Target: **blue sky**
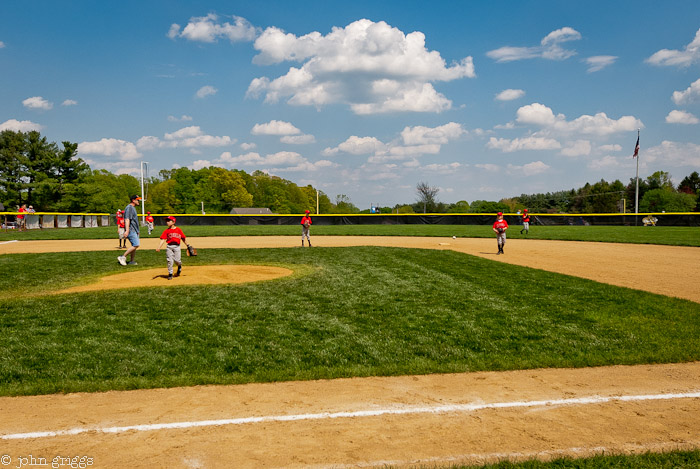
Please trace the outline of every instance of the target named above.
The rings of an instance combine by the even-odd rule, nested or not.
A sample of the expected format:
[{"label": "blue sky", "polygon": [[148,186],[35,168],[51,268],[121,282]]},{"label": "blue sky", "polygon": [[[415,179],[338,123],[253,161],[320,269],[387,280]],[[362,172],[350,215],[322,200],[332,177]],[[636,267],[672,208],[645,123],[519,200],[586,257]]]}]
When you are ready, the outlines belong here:
[{"label": "blue sky", "polygon": [[439,187],[438,199],[444,202],[485,200],[575,188],[602,179],[627,181],[635,175],[634,144],[641,128],[640,177],[662,170],[670,173],[676,183],[700,166],[700,2],[694,1],[362,1],[208,1],[109,1],[46,1],[5,3],[0,18],[0,129],[38,130],[51,141],[79,142],[79,155],[93,167],[137,175],[141,161],[149,162],[151,176],[163,168],[217,166],[247,170],[263,170],[301,184],[312,184],[332,197],[346,193],[359,208],[413,202],[418,181]]}]

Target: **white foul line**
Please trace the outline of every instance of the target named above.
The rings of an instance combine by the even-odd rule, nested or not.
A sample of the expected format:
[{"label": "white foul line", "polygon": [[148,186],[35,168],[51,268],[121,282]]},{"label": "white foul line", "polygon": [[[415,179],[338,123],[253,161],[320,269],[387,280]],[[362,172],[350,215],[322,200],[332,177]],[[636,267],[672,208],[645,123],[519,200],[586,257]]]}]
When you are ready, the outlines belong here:
[{"label": "white foul line", "polygon": [[0,242],[0,244],[7,244],[11,243],[18,242],[18,240],[9,240],[11,241]]},{"label": "white foul line", "polygon": [[251,417],[229,419],[137,425],[117,427],[76,428],[65,430],[22,433],[0,435],[0,440],[31,439],[74,435],[91,432],[104,433],[122,433],[132,431],[151,431],[169,429],[182,429],[200,427],[249,424],[271,422],[282,422],[347,418],[357,418],[390,415],[429,414],[468,412],[490,409],[524,408],[554,406],[598,404],[619,401],[625,402],[695,398],[700,398],[700,392],[602,397],[598,396],[577,398],[531,401],[524,401],[478,404],[459,404],[428,406],[409,406],[398,408],[381,409],[347,412],[303,414]]}]

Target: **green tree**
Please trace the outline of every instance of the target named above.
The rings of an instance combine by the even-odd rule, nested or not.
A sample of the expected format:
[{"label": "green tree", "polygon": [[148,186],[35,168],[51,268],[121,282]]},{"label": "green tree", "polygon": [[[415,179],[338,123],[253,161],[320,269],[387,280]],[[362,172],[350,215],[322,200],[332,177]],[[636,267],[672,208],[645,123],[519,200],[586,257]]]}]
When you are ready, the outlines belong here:
[{"label": "green tree", "polygon": [[667,188],[658,188],[647,191],[644,196],[639,205],[640,212],[690,212],[695,206],[696,202],[695,195],[672,191]]},{"label": "green tree", "polygon": [[22,197],[23,178],[26,176],[26,165],[25,156],[26,148],[25,133],[5,130],[0,133],[0,196],[7,210],[14,211],[16,206],[26,201]]},{"label": "green tree", "polygon": [[490,213],[505,212],[508,210],[508,206],[500,202],[480,200],[476,200],[471,203],[469,213]]},{"label": "green tree", "polygon": [[335,200],[335,206],[330,213],[347,214],[351,214],[360,213],[359,208],[354,205],[351,201],[350,197],[344,194],[337,194]]},{"label": "green tree", "polygon": [[150,191],[149,210],[153,213],[178,213],[178,207],[182,206],[181,202],[176,196],[174,188],[177,183],[174,179],[165,179],[167,180],[152,183]]},{"label": "green tree", "polygon": [[450,205],[447,211],[449,213],[468,213],[470,208],[470,206],[468,202],[463,200]]}]

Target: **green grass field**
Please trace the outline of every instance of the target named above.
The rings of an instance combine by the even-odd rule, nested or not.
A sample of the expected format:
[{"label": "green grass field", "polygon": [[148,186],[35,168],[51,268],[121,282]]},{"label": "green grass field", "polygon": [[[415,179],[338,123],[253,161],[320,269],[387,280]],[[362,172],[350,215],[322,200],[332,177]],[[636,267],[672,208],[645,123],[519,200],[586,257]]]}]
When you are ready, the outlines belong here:
[{"label": "green grass field", "polygon": [[697,469],[700,465],[700,451],[680,451],[656,454],[652,453],[633,455],[600,456],[579,459],[561,458],[549,462],[531,461],[516,463],[505,462],[483,466],[453,466],[462,469],[469,469],[473,467],[482,467],[486,469],[613,469]]},{"label": "green grass field", "polygon": [[[163,287],[41,297],[43,292],[86,282],[106,274],[125,271],[116,262],[114,252],[56,253],[0,256],[0,299],[5,307],[0,319],[0,395],[21,395],[66,392],[345,377],[622,364],[680,362],[700,359],[700,304],[532,269],[502,264],[456,252],[372,247],[361,248],[209,250],[196,258],[186,258],[184,267],[194,264],[274,264],[292,268],[297,275],[277,280],[243,285]],[[139,268],[166,267],[163,254],[147,251],[138,253]]]},{"label": "green grass field", "polygon": [[[519,234],[520,226],[512,225],[508,232],[508,238],[515,239],[522,238],[581,241],[700,246],[700,227],[686,227],[568,226],[533,226],[528,236]],[[311,232],[312,236],[396,236],[457,237],[493,237],[492,227],[484,225],[314,225]],[[189,237],[224,236],[300,236],[300,228],[295,225],[267,225],[239,226],[180,226]],[[13,230],[0,231],[0,242],[13,240],[74,239],[117,239],[116,227],[100,227],[98,228],[83,228],[40,230],[31,230],[19,233]],[[164,228],[157,227],[151,237],[158,237]],[[142,228],[142,237],[147,232]]]}]

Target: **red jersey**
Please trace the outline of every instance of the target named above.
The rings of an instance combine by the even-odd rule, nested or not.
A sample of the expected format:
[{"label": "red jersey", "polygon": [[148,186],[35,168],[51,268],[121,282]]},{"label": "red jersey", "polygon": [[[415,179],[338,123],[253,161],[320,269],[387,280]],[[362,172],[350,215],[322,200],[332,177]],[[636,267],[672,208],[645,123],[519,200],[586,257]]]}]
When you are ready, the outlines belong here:
[{"label": "red jersey", "polygon": [[179,245],[181,241],[186,239],[185,235],[179,227],[169,228],[165,229],[159,239],[165,239],[167,242],[167,244],[175,244]]},{"label": "red jersey", "polygon": [[122,212],[117,212],[116,217],[118,228],[125,228],[125,223],[124,218]]},{"label": "red jersey", "polygon": [[155,222],[154,221],[154,217],[150,215],[146,216],[146,222],[151,223]]},{"label": "red jersey", "polygon": [[307,222],[310,226],[312,223],[312,221],[310,216],[304,216],[302,219],[300,224],[303,225],[305,225]]},{"label": "red jersey", "polygon": [[499,230],[497,229],[501,228],[504,229],[508,228],[508,224],[505,219],[500,219],[502,220],[496,220],[494,224],[493,225],[493,229]]},{"label": "red jersey", "polygon": [[[18,210],[18,212],[23,213],[23,212],[27,212],[27,209],[22,207],[21,206]],[[24,215],[23,214],[21,215],[17,215],[16,218],[22,220],[20,219],[24,219]]]},{"label": "red jersey", "polygon": [[530,222],[530,218],[529,214],[525,213],[524,212],[523,216],[522,221],[528,223]]}]

